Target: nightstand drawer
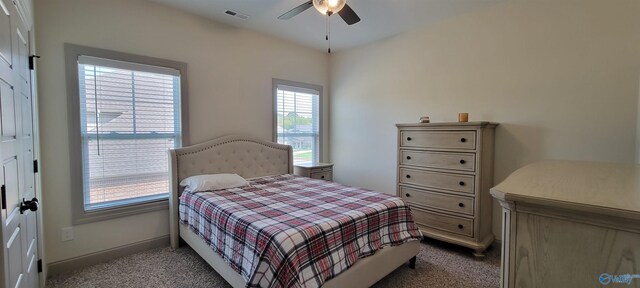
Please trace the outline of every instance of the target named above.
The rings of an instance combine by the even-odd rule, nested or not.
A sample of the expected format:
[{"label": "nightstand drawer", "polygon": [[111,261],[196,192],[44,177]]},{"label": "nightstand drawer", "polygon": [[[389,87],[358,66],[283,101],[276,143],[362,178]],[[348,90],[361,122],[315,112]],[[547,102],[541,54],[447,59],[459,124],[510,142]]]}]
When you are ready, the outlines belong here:
[{"label": "nightstand drawer", "polygon": [[416,224],[445,231],[470,237],[473,237],[473,220],[445,215],[421,209],[414,206],[411,206],[413,216]]},{"label": "nightstand drawer", "polygon": [[400,136],[401,146],[405,147],[428,148],[455,149],[463,149],[474,150],[476,146],[476,133],[473,131],[418,131],[408,130],[406,131],[402,131]]},{"label": "nightstand drawer", "polygon": [[432,168],[457,170],[466,171],[475,171],[475,153],[455,153],[441,152],[425,151],[401,150],[400,161],[400,165],[411,165]]},{"label": "nightstand drawer", "polygon": [[312,173],[310,174],[310,178],[315,179],[319,179],[323,180],[332,181],[332,174],[329,170],[329,172]]},{"label": "nightstand drawer", "polygon": [[471,193],[475,193],[475,185],[474,176],[470,175],[464,175],[447,173],[443,173],[418,170],[406,168],[400,168],[400,177],[399,181],[403,183],[419,185],[424,187],[442,189],[460,192]]},{"label": "nightstand drawer", "polygon": [[294,165],[294,174],[298,176],[308,177],[316,179],[322,179],[331,181],[332,179],[333,164],[327,163],[306,163],[304,164]]},{"label": "nightstand drawer", "polygon": [[406,187],[400,187],[400,195],[408,204],[452,212],[464,214],[472,216],[474,215],[473,198],[446,194],[424,190],[422,190]]},{"label": "nightstand drawer", "polygon": [[322,168],[312,168],[310,171],[310,173],[315,173],[330,172],[332,171],[332,167],[326,167]]}]

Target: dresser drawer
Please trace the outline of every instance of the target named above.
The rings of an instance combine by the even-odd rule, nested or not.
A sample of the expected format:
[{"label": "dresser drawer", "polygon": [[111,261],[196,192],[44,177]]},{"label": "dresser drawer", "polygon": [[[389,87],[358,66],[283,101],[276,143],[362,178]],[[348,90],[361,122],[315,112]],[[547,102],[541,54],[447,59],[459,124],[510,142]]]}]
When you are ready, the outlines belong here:
[{"label": "dresser drawer", "polygon": [[423,151],[401,150],[400,161],[400,165],[411,165],[431,168],[448,169],[466,171],[475,171],[475,153],[455,153],[441,152]]},{"label": "dresser drawer", "polygon": [[472,131],[424,131],[406,130],[401,132],[401,147],[433,148],[456,149],[463,149],[474,150],[476,143],[476,132]]},{"label": "dresser drawer", "polygon": [[312,173],[310,174],[310,178],[315,179],[319,179],[323,180],[332,181],[332,174],[329,170],[329,172]]},{"label": "dresser drawer", "polygon": [[471,197],[467,197],[451,195],[406,187],[400,187],[400,196],[410,205],[417,205],[442,210],[469,215],[474,215],[473,198]]},{"label": "dresser drawer", "polygon": [[435,188],[468,193],[475,193],[474,187],[475,185],[474,176],[470,175],[465,175],[444,173],[424,171],[406,168],[400,168],[400,177],[399,182],[404,183],[413,184],[431,188]]},{"label": "dresser drawer", "polygon": [[413,216],[416,224],[445,231],[470,237],[473,237],[473,220],[445,215],[420,209],[414,206],[411,206]]}]

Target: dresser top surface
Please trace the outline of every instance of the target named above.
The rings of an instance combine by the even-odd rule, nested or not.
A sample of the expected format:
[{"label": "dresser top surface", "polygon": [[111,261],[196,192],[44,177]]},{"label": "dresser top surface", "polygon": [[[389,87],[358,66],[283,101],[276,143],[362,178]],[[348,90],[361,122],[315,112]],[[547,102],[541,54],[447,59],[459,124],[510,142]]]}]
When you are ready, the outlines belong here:
[{"label": "dresser top surface", "polygon": [[627,212],[636,215],[640,215],[640,166],[633,164],[621,164],[575,161],[543,161],[528,165],[517,170],[508,177],[503,182],[491,189],[491,194],[500,200],[528,202],[560,207],[579,207],[583,210],[601,210]]},{"label": "dresser top surface", "polygon": [[399,128],[406,127],[490,127],[494,127],[498,125],[498,123],[491,122],[485,121],[478,121],[476,122],[445,122],[423,123],[399,123],[395,125]]}]

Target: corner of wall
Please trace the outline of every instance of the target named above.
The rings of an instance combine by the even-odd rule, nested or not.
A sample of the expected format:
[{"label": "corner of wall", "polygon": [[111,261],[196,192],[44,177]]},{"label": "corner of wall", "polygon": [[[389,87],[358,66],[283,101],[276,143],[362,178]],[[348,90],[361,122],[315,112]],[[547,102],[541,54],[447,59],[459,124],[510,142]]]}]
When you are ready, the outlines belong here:
[{"label": "corner of wall", "polygon": [[325,137],[324,144],[324,157],[326,162],[332,163],[332,159],[331,155],[332,151],[331,146],[331,139],[332,123],[331,119],[332,109],[332,97],[331,99],[332,91],[332,81],[331,77],[332,65],[332,59],[334,54],[327,53],[326,62],[327,60],[326,79],[327,86],[324,90],[325,98],[325,109],[326,125],[324,137]]}]

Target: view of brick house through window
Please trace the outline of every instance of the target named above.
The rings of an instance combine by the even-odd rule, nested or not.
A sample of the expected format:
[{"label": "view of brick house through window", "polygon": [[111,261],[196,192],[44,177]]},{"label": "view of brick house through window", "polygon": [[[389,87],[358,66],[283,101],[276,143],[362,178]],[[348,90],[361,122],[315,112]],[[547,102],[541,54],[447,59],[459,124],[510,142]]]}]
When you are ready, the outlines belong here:
[{"label": "view of brick house through window", "polygon": [[319,161],[319,92],[311,89],[287,86],[288,85],[278,85],[276,92],[276,120],[277,142],[283,144],[291,145],[293,148],[294,163],[299,164]]},{"label": "view of brick house through window", "polygon": [[168,167],[167,150],[179,146],[181,134],[180,115],[180,76],[177,70],[89,57],[79,57],[80,113],[81,123],[84,200],[86,211],[162,199],[168,197]]}]

